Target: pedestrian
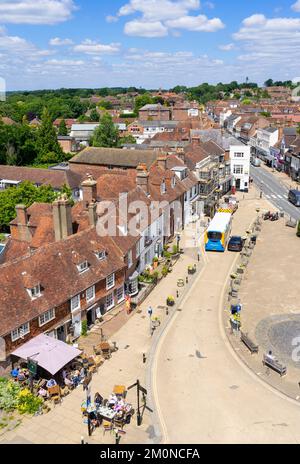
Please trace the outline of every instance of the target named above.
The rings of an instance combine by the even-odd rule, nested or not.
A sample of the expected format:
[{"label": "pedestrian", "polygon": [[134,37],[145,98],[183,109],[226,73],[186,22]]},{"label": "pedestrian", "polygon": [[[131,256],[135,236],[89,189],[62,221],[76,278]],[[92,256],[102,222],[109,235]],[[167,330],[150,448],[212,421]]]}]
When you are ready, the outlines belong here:
[{"label": "pedestrian", "polygon": [[97,409],[102,405],[103,401],[103,397],[97,392],[94,397],[94,402],[96,406]]}]

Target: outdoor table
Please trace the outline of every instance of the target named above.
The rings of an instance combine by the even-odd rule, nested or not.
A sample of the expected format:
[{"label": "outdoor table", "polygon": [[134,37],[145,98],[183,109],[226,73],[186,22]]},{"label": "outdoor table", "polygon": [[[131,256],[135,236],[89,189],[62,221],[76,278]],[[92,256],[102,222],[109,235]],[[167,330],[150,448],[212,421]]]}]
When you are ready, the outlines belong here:
[{"label": "outdoor table", "polygon": [[117,412],[105,406],[100,406],[97,410],[98,414],[105,419],[111,421],[114,419],[117,414]]},{"label": "outdoor table", "polygon": [[126,391],[126,387],[123,385],[115,385],[113,391],[113,392],[116,396],[120,396],[124,397]]},{"label": "outdoor table", "polygon": [[106,350],[110,350],[110,344],[107,342],[101,342],[100,345],[100,349],[105,351]]}]

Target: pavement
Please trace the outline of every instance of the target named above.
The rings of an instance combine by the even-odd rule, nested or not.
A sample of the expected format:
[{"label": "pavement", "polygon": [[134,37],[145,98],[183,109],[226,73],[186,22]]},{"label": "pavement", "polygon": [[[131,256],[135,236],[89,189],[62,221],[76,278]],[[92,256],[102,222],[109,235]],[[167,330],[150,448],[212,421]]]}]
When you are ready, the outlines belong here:
[{"label": "pavement", "polygon": [[[182,305],[182,311],[178,313],[165,333],[157,350],[153,376],[153,387],[157,411],[160,418],[163,443],[191,444],[202,443],[208,444],[285,443],[300,443],[300,431],[299,426],[300,406],[270,386],[249,369],[240,358],[229,342],[223,324],[224,310],[228,318],[228,310],[223,308],[228,274],[235,268],[239,255],[227,252],[223,254],[208,254],[206,266],[197,280],[192,290]],[[257,207],[270,209],[270,204],[264,200],[257,200],[257,195],[252,190],[241,203],[233,224],[233,234],[244,234],[255,217]]]},{"label": "pavement", "polygon": [[298,208],[288,201],[288,193],[291,188],[299,188],[299,184],[294,183],[285,173],[278,173],[275,169],[273,173],[271,169],[265,166],[259,167],[255,167],[251,166],[251,170],[250,172],[255,184],[263,193],[265,198],[273,205],[288,216],[295,219],[300,220],[300,208]]},{"label": "pavement", "polygon": [[[148,354],[155,340],[156,334],[151,337],[149,319],[147,309],[151,305],[154,310],[154,315],[160,317],[162,326],[172,314],[166,315],[166,300],[169,295],[176,297],[176,291],[179,290],[179,301],[189,289],[192,283],[191,278],[188,285],[178,289],[177,282],[178,278],[186,279],[188,266],[196,264],[199,272],[204,263],[198,263],[198,250],[196,246],[204,229],[197,223],[189,226],[181,236],[181,246],[188,248],[181,257],[170,274],[159,283],[141,306],[129,317],[124,312],[111,319],[110,323],[104,326],[104,333],[111,336],[119,348],[117,352],[112,354],[112,358],[104,363],[93,377],[91,385],[92,389],[92,397],[98,390],[105,399],[109,396],[117,383],[128,387],[133,384],[139,379],[144,387],[146,383],[146,364],[143,364],[143,353]],[[115,435],[108,432],[103,433],[103,428],[97,429],[90,438],[87,433],[87,427],[81,414],[81,405],[85,398],[82,385],[62,400],[62,404],[56,406],[47,414],[35,417],[24,417],[22,424],[14,430],[0,435],[0,444],[30,443],[41,444],[79,444],[82,436],[86,442],[96,444],[115,444]],[[136,413],[130,425],[125,426],[125,434],[121,438],[121,444],[144,443],[153,443],[154,435],[152,423],[152,413],[145,409],[142,427],[136,427]],[[136,409],[137,405],[136,388],[128,392],[126,399]],[[96,335],[100,338],[98,328],[91,336],[91,344],[97,343]]]}]

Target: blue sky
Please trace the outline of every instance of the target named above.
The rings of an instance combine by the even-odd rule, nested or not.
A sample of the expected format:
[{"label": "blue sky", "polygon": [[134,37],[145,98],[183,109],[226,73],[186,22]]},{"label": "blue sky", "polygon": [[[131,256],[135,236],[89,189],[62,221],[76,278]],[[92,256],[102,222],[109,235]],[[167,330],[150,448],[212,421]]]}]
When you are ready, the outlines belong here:
[{"label": "blue sky", "polygon": [[8,90],[70,87],[141,86],[148,88],[169,88],[175,85],[196,85],[202,82],[228,82],[233,80],[244,81],[246,77],[261,84],[269,77],[282,80],[289,79],[300,80],[300,0],[253,0],[245,2],[213,0],[112,0],[0,0],[0,77],[5,79]]}]

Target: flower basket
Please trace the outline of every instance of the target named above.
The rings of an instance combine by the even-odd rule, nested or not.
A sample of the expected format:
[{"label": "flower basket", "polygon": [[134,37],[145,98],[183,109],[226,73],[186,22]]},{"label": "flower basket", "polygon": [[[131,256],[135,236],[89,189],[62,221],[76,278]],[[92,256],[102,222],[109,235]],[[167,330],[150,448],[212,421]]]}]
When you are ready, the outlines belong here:
[{"label": "flower basket", "polygon": [[167,306],[171,307],[175,305],[175,299],[173,297],[169,296],[167,299]]},{"label": "flower basket", "polygon": [[196,270],[196,267],[194,266],[188,266],[188,274],[191,275],[195,274]]}]

